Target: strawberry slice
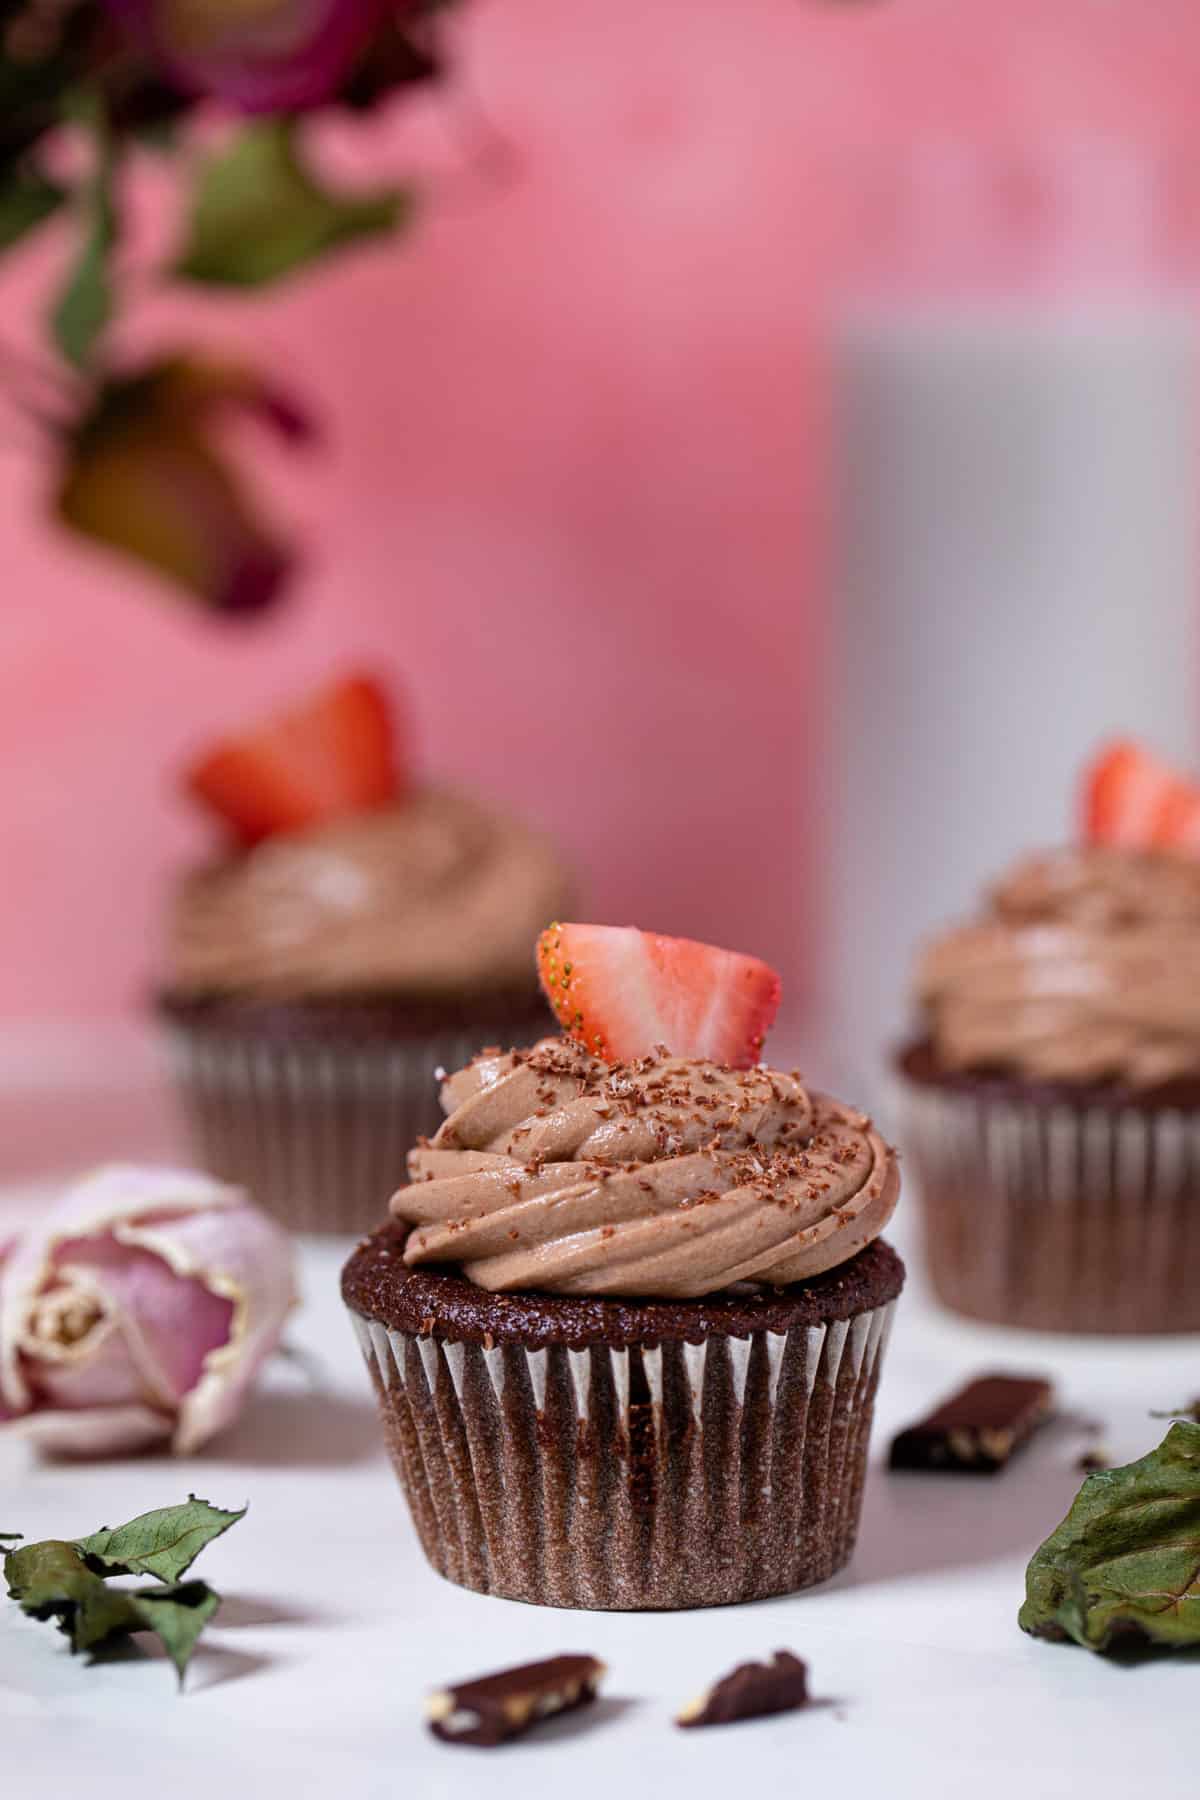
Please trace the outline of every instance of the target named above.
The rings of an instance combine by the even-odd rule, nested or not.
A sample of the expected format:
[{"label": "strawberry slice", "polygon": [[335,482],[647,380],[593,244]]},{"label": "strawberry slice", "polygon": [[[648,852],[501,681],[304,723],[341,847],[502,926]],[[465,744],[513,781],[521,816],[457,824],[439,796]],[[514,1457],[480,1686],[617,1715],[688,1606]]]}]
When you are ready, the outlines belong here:
[{"label": "strawberry slice", "polygon": [[1155,845],[1200,855],[1200,787],[1179,781],[1168,798],[1160,814],[1156,830]]},{"label": "strawberry slice", "polygon": [[184,777],[189,792],[217,815],[247,845],[276,834],[299,830],[318,822],[384,804],[397,798],[404,787],[397,774],[394,722],[385,692],[371,677],[352,676],[337,681],[303,703],[214,748],[191,766]]},{"label": "strawberry slice", "polygon": [[1134,741],[1121,740],[1106,748],[1086,770],[1084,785],[1085,830],[1088,841],[1096,844],[1134,848],[1174,848],[1200,851],[1200,788],[1185,779],[1166,763]]},{"label": "strawberry slice", "polygon": [[627,928],[558,922],[542,933],[537,946],[537,965],[542,986],[563,1030],[594,1054],[609,1062],[628,1061],[649,1054],[660,1044],[677,1056],[706,1059],[732,1067],[747,1068],[760,1059],[765,1036],[779,1007],[780,977],[759,959],[689,940]]}]

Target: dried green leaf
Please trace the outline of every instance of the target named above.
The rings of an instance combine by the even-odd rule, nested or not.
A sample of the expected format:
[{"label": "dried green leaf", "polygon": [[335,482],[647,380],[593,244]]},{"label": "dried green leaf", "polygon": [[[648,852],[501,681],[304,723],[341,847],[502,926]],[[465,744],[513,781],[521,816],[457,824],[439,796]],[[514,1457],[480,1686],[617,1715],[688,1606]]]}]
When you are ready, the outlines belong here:
[{"label": "dried green leaf", "polygon": [[1200,1397],[1194,1397],[1192,1400],[1181,1406],[1168,1409],[1150,1410],[1149,1417],[1156,1419],[1182,1419],[1200,1423]]},{"label": "dried green leaf", "polygon": [[9,1594],[29,1616],[39,1620],[55,1619],[69,1639],[73,1653],[91,1649],[110,1638],[146,1628],[137,1609],[134,1595],[125,1590],[109,1587],[103,1578],[89,1569],[73,1544],[49,1539],[6,1554],[4,1569]]},{"label": "dried green leaf", "polygon": [[66,197],[65,191],[35,168],[23,164],[6,170],[0,180],[0,254],[14,246],[58,209]]},{"label": "dried green leaf", "polygon": [[107,274],[108,246],[102,229],[92,227],[52,311],[51,326],[55,342],[68,361],[80,368],[86,364],[112,313],[112,297]]},{"label": "dried green leaf", "polygon": [[118,1528],[105,1528],[77,1542],[75,1547],[91,1569],[103,1575],[150,1575],[165,1583],[178,1582],[204,1547],[245,1516],[245,1508],[238,1511],[223,1511],[192,1495],[185,1504],[151,1511]]},{"label": "dried green leaf", "polygon": [[194,1580],[158,1590],[140,1590],[132,1597],[143,1623],[141,1628],[152,1630],[159,1638],[176,1669],[181,1685],[201,1631],[219,1609],[220,1597],[204,1581]]},{"label": "dried green leaf", "polygon": [[1200,1424],[1182,1421],[1174,1425],[1158,1448],[1134,1464],[1089,1476],[1064,1521],[1034,1555],[1027,1572],[1027,1598],[1018,1618],[1023,1630],[1054,1641],[1073,1641],[1102,1653],[1123,1642],[1138,1641],[1177,1648],[1200,1645]]},{"label": "dried green leaf", "polygon": [[[203,1580],[177,1581],[202,1548],[244,1516],[244,1510],[227,1513],[193,1497],[183,1506],[156,1510],[115,1529],[105,1529],[75,1543],[50,1539],[5,1552],[3,1569],[9,1595],[32,1619],[56,1621],[75,1652],[93,1650],[110,1641],[146,1630],[158,1636],[182,1681],[201,1631],[218,1609],[221,1599]],[[149,1572],[163,1584],[146,1590],[109,1585],[113,1576]]]},{"label": "dried green leaf", "polygon": [[361,195],[337,194],[320,185],[302,159],[293,120],[270,118],[249,123],[230,143],[200,165],[181,250],[170,271],[179,278],[206,284],[253,287],[273,282],[350,243],[394,230],[407,221],[412,202],[406,191],[393,187]]},{"label": "dried green leaf", "polygon": [[92,174],[82,189],[79,202],[82,231],[79,247],[51,312],[51,328],[56,343],[67,360],[79,367],[85,367],[113,313],[114,301],[109,264],[117,234],[117,218],[114,194],[116,162],[115,142],[98,96],[92,97],[88,111],[92,127],[95,159]]}]

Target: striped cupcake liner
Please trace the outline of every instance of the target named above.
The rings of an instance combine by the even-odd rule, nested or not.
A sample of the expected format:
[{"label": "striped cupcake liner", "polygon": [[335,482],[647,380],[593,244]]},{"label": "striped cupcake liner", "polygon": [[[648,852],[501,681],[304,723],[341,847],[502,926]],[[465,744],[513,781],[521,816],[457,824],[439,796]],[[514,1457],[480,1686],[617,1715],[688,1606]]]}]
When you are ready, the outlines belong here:
[{"label": "striped cupcake liner", "polygon": [[1038,1330],[1131,1335],[1199,1331],[1200,1323],[1200,1116],[1167,1109],[1036,1103],[901,1083],[898,1138],[914,1169],[929,1272],[938,1298],[949,1308],[973,1318]]},{"label": "striped cupcake liner", "polygon": [[428,1561],[445,1578],[476,1591],[544,1605],[612,1610],[678,1609],[745,1601],[798,1590],[832,1576],[851,1556],[859,1521],[874,1400],[895,1302],[844,1321],[740,1338],[716,1335],[699,1344],[672,1342],[635,1349],[487,1346],[401,1332],[351,1313],[380,1404],[387,1444]]},{"label": "striped cupcake liner", "polygon": [[461,1067],[481,1048],[478,1034],[456,1031],[395,1044],[331,1039],[277,1041],[189,1028],[175,1023],[167,1029],[173,1073],[196,1158],[211,1173],[244,1186],[268,1211],[296,1232],[362,1234],[379,1224],[392,1193],[405,1179],[406,1154],[419,1135],[433,1135],[441,1122],[438,1071]]}]

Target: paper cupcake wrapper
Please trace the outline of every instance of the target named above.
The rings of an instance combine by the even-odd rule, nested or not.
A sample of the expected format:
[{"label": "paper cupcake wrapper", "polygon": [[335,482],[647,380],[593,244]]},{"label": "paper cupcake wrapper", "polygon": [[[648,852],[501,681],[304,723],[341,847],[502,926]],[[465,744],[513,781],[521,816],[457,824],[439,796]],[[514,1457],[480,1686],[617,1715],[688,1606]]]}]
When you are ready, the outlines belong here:
[{"label": "paper cupcake wrapper", "polygon": [[775,1333],[630,1349],[489,1347],[410,1335],[352,1315],[379,1400],[387,1443],[427,1559],[446,1578],[480,1592],[546,1605],[603,1609],[677,1609],[750,1600],[800,1589],[835,1574],[851,1555],[859,1520],[874,1399],[895,1302],[845,1321]]},{"label": "paper cupcake wrapper", "polygon": [[197,1160],[210,1172],[246,1187],[261,1205],[297,1232],[363,1234],[385,1217],[388,1198],[405,1179],[405,1159],[418,1135],[432,1135],[441,1123],[437,1071],[461,1067],[480,1047],[479,1035],[458,1031],[398,1044],[315,1039],[311,1044],[227,1035],[175,1025],[168,1031],[173,1072]]},{"label": "paper cupcake wrapper", "polygon": [[1198,1331],[1200,1321],[1200,1116],[1177,1111],[1039,1104],[901,1084],[898,1139],[915,1172],[928,1267],[936,1294],[949,1307],[971,1317],[1035,1330],[1136,1334]]}]

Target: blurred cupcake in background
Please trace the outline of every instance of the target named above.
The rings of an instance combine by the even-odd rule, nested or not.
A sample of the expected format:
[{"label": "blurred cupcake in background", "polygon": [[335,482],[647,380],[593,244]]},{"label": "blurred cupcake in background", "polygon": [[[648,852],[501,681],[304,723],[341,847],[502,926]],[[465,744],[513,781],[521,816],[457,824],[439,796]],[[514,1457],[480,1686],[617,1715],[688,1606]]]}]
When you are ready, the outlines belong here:
[{"label": "blurred cupcake in background", "polygon": [[921,1033],[899,1055],[903,1144],[914,1165],[932,1283],[945,1305],[975,1318],[1037,1329],[1130,1334],[1200,1331],[1200,898],[1200,791],[1135,744],[1119,743],[1098,756],[1085,777],[1082,843],[1022,860],[991,890],[980,917],[931,941],[918,960],[915,982]]},{"label": "blurred cupcake in background", "polygon": [[528,951],[533,936],[563,908],[570,887],[558,854],[540,835],[465,793],[413,781],[400,722],[381,686],[368,676],[342,678],[299,706],[201,756],[187,772],[187,789],[223,827],[227,845],[212,861],[183,875],[171,899],[159,1011],[169,1030],[174,1068],[198,1158],[210,1171],[244,1186],[281,1220],[301,1230],[358,1232],[370,1226],[401,1176],[408,1147],[438,1125],[437,1076],[494,1042],[532,1043],[549,1024]]}]

